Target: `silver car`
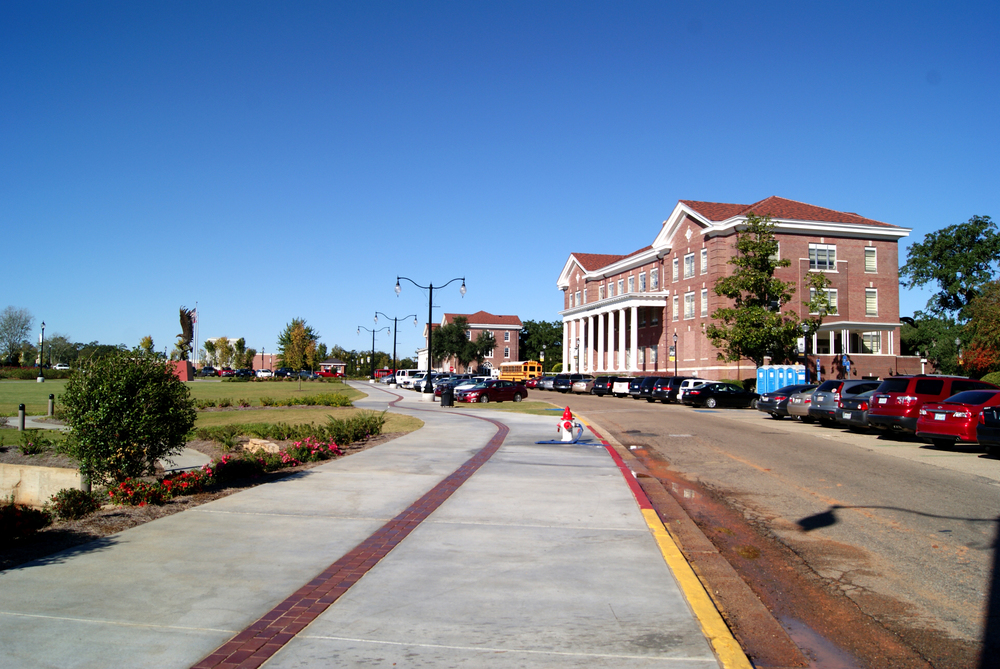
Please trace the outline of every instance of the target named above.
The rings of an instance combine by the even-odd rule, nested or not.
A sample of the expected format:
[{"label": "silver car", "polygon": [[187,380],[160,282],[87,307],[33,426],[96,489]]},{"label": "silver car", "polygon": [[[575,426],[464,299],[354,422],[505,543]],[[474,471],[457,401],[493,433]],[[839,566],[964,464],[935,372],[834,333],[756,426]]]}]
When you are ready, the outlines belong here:
[{"label": "silver car", "polygon": [[809,416],[809,409],[811,405],[814,390],[811,389],[806,391],[793,394],[789,397],[786,407],[789,416],[796,418],[804,422],[811,423],[816,420]]},{"label": "silver car", "polygon": [[573,393],[584,394],[593,394],[593,390],[595,379],[593,378],[585,378],[575,381],[572,385],[571,390]]}]

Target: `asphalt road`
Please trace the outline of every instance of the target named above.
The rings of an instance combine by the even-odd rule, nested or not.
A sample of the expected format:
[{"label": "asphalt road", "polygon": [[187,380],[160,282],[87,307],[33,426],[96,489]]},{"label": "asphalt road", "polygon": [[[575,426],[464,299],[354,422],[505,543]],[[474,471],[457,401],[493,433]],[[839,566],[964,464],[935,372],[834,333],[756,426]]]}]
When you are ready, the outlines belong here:
[{"label": "asphalt road", "polygon": [[784,420],[778,421],[752,410],[703,410],[610,397],[570,396],[537,391],[534,397],[569,406],[613,434],[624,446],[639,445],[655,448],[684,476],[711,489],[798,554],[816,572],[836,585],[863,610],[888,625],[942,632],[950,637],[978,644],[982,640],[1000,509],[1000,461],[973,447],[946,452],[915,441],[893,439]]}]

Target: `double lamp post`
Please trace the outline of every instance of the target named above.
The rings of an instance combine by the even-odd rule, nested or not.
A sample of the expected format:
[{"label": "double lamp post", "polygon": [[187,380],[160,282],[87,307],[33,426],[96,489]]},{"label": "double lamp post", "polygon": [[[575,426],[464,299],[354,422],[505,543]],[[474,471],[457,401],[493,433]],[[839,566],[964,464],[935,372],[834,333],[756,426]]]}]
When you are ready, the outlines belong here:
[{"label": "double lamp post", "polygon": [[[398,328],[398,320],[409,319],[412,315],[414,327],[418,324],[416,313],[401,318],[392,317],[393,323],[393,375],[395,375],[398,371],[396,344]],[[391,318],[382,312],[375,311],[374,322],[378,324],[378,317],[380,314],[387,319]]]},{"label": "double lamp post", "polygon": [[388,326],[376,329],[372,329],[362,326],[358,326],[358,335],[362,329],[372,333],[372,346],[370,360],[371,365],[370,370],[370,378],[374,380],[375,376],[374,370],[375,368],[375,334],[384,330],[389,330]]},{"label": "double lamp post", "polygon": [[[411,279],[407,277],[397,276],[397,281],[394,289],[398,297],[401,292],[400,280],[406,280],[418,288],[428,290],[429,294],[427,328],[427,362],[426,381],[423,388],[425,394],[430,393],[429,397],[433,397],[433,387],[430,382],[431,378],[432,358],[432,332],[433,316],[432,314],[434,285],[422,286]],[[463,298],[467,291],[465,283],[465,277],[456,277],[444,284],[436,287],[440,289],[445,287],[456,281],[462,280],[460,291]]]}]

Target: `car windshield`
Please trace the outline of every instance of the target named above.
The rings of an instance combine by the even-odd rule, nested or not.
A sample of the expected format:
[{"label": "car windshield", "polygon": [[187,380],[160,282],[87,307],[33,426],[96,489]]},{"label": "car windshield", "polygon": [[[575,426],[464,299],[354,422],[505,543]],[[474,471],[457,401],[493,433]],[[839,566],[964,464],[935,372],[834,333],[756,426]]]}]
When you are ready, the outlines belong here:
[{"label": "car windshield", "polygon": [[961,392],[946,399],[945,402],[950,403],[973,405],[982,405],[994,398],[999,391],[975,390],[977,391],[967,391]]}]

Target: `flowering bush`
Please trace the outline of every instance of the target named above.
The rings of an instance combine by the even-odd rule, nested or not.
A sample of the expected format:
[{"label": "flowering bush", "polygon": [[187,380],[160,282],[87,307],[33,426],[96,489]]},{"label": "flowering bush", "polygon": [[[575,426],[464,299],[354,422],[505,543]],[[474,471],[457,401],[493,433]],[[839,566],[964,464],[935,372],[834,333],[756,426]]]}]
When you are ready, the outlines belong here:
[{"label": "flowering bush", "polygon": [[69,520],[81,518],[100,509],[101,503],[96,495],[91,492],[73,488],[68,488],[59,491],[50,498],[49,507],[52,513],[59,519]]},{"label": "flowering bush", "polygon": [[12,544],[15,539],[25,537],[50,524],[51,518],[47,512],[35,509],[23,504],[15,503],[12,498],[0,504],[0,546]]},{"label": "flowering bush", "polygon": [[238,406],[242,408],[247,408],[251,406],[251,400],[246,398],[241,398],[237,400]]},{"label": "flowering bush", "polygon": [[196,494],[204,491],[205,486],[211,482],[211,476],[203,470],[196,470],[181,472],[161,479],[160,482],[167,492],[170,497],[177,496]]},{"label": "flowering bush", "polygon": [[287,449],[287,454],[291,457],[302,462],[327,460],[339,456],[343,456],[343,451],[335,442],[331,441],[325,443],[313,437],[307,437],[305,440],[294,442],[292,446]]},{"label": "flowering bush", "polygon": [[109,489],[108,493],[112,502],[119,505],[142,506],[148,504],[163,505],[171,495],[166,487],[160,482],[148,482],[136,479],[128,479]]}]

